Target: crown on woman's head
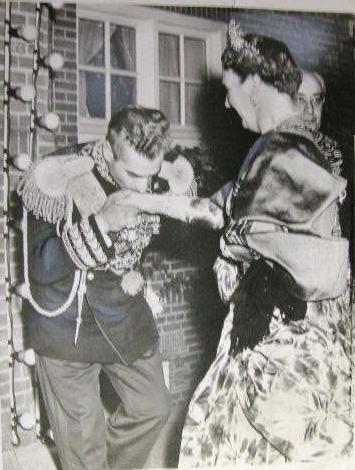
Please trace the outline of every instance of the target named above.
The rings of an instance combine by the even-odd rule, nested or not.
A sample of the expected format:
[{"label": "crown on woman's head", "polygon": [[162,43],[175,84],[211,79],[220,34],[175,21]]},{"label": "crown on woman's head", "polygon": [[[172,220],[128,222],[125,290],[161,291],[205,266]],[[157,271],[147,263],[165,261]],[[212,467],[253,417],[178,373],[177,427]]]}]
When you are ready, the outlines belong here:
[{"label": "crown on woman's head", "polygon": [[263,58],[257,47],[249,42],[244,38],[244,34],[239,24],[232,18],[229,23],[227,33],[227,39],[228,45],[242,57],[246,58],[249,60],[259,63],[263,62]]}]

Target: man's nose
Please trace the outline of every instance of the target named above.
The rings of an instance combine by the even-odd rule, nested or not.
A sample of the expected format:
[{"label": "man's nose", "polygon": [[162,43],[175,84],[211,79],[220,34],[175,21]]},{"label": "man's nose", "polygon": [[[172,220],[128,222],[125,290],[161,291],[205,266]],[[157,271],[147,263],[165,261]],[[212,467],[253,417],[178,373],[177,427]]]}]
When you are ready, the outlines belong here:
[{"label": "man's nose", "polygon": [[308,102],[307,100],[306,107],[306,112],[309,114],[314,114],[314,104],[310,99]]}]

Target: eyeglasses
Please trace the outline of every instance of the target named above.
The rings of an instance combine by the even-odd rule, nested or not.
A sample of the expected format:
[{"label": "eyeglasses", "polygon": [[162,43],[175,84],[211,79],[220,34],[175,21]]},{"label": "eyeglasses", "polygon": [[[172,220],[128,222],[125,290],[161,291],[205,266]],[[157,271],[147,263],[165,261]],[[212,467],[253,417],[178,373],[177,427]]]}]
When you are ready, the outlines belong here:
[{"label": "eyeglasses", "polygon": [[310,103],[314,106],[318,106],[323,104],[325,100],[325,95],[322,91],[321,93],[317,93],[312,95],[309,97],[301,93],[298,94],[296,98],[297,103],[305,106]]}]

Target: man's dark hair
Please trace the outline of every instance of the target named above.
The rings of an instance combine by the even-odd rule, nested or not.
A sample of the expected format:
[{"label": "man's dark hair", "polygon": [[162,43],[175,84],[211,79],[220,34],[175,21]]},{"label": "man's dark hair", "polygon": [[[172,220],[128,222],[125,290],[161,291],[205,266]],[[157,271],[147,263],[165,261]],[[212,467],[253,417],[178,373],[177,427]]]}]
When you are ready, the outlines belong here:
[{"label": "man's dark hair", "polygon": [[107,138],[116,157],[114,149],[118,137],[123,138],[138,152],[150,159],[154,159],[156,155],[167,149],[168,145],[168,137],[169,123],[164,114],[159,110],[135,106],[128,106],[123,108],[112,116],[108,126]]}]

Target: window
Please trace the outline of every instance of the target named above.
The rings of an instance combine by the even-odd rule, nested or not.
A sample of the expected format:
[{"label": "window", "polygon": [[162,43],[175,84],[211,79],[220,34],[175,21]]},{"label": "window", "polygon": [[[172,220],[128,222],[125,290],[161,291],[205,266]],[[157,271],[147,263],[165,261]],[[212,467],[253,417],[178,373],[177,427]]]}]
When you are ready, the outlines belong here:
[{"label": "window", "polygon": [[220,58],[225,36],[225,24],[153,8],[102,3],[98,6],[94,3],[79,4],[78,11],[78,28],[79,34],[78,51],[79,125],[79,141],[91,140],[105,134],[108,121],[115,110],[127,104],[134,104],[161,109],[166,115],[171,123],[172,139],[184,145],[198,145],[198,129],[200,105],[207,78],[220,74]]},{"label": "window", "polygon": [[206,41],[201,39],[186,36],[182,34],[178,35],[163,33],[159,33],[159,81],[160,107],[172,124],[193,125],[197,124],[199,105],[199,99],[203,90],[203,82],[207,75],[206,64]]},{"label": "window", "polygon": [[83,19],[79,19],[79,115],[83,118],[94,118],[109,119],[113,111],[123,106],[136,103],[136,29],[109,22],[103,22]]}]

